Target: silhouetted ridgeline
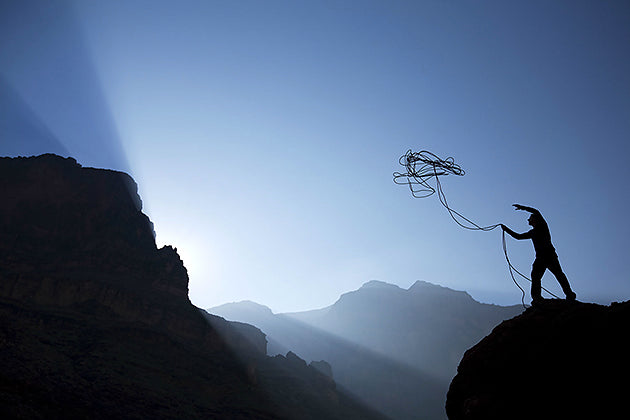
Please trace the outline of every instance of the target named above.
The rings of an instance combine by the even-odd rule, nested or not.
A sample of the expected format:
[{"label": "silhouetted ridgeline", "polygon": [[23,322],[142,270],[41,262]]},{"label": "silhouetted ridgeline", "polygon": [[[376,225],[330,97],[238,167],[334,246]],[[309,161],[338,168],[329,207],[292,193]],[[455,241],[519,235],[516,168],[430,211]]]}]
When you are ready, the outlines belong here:
[{"label": "silhouetted ridgeline", "polygon": [[333,419],[372,419],[383,418],[342,394],[330,377],[309,366],[293,354],[267,358],[265,336],[253,326],[230,323],[217,316],[206,316],[188,300],[188,274],[174,247],[156,248],[152,224],[142,212],[134,181],[125,173],[81,167],[75,160],[45,155],[31,158],[0,158],[0,418],[108,418]]},{"label": "silhouetted ridgeline", "polygon": [[425,282],[419,281],[407,289],[379,281],[369,281],[357,290],[343,294],[333,305],[319,310],[286,314],[273,314],[269,308],[252,302],[226,304],[207,311],[226,318],[253,324],[267,334],[269,354],[284,353],[290,350],[308,361],[324,360],[330,364],[335,381],[376,409],[397,420],[446,420],[444,405],[448,386],[465,351],[487,335],[497,324],[522,312],[522,305],[505,307],[477,302],[469,294]]},{"label": "silhouetted ridgeline", "polygon": [[559,300],[548,300],[540,307],[530,308],[521,315],[502,323],[489,335],[465,353],[449,389],[446,408],[450,420],[479,419],[570,419],[587,418],[598,419],[629,418],[628,398],[630,370],[630,342],[628,335],[630,324],[630,302],[618,303],[606,306]]}]

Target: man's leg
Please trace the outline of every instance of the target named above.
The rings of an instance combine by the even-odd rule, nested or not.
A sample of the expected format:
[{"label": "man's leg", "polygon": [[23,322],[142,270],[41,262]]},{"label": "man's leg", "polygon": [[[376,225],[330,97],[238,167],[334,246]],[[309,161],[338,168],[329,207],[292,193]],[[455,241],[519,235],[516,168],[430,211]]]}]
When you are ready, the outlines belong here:
[{"label": "man's leg", "polygon": [[541,280],[546,268],[546,264],[540,259],[535,259],[535,260],[532,266],[531,279],[532,280],[531,291],[532,303],[536,303],[543,300],[541,293]]},{"label": "man's leg", "polygon": [[576,294],[572,290],[569,283],[567,278],[563,271],[557,258],[549,262],[548,268],[554,275],[561,286],[565,295],[567,300],[575,300]]}]

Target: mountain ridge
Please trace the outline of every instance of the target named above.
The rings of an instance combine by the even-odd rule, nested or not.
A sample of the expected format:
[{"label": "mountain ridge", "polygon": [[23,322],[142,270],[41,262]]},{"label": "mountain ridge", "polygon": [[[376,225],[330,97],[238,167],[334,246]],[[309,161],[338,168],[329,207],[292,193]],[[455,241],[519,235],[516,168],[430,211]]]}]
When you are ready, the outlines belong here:
[{"label": "mountain ridge", "polygon": [[174,246],[157,247],[152,223],[144,213],[134,180],[123,172],[82,167],[73,159],[49,154],[35,157],[0,158],[0,417],[5,418],[46,418],[135,419],[139,418],[320,419],[384,419],[382,415],[362,405],[336,387],[334,380],[292,355],[267,357],[265,336],[253,326],[229,322],[192,306],[188,297],[188,273]]},{"label": "mountain ridge", "polygon": [[445,419],[444,402],[449,383],[465,350],[489,333],[496,324],[522,311],[522,306],[503,307],[477,302],[469,294],[420,280],[407,289],[383,281],[371,280],[355,290],[343,293],[334,304],[316,310],[275,314],[268,308],[259,311],[239,310],[239,302],[208,309],[212,313],[255,325],[265,333],[269,342],[269,354],[292,351],[306,360],[325,360],[331,365],[332,375],[339,384],[393,419]]},{"label": "mountain ridge", "polygon": [[518,304],[510,305],[502,305],[478,301],[467,292],[463,290],[458,290],[445,286],[422,280],[418,280],[406,289],[398,285],[379,280],[371,280],[362,284],[358,289],[342,293],[338,299],[333,304],[319,308],[297,311],[275,312],[269,307],[261,303],[247,299],[245,300],[224,303],[207,309],[208,312],[217,311],[224,313],[228,312],[233,308],[238,308],[239,313],[243,311],[271,315],[284,315],[298,318],[312,313],[323,313],[327,311],[338,302],[344,295],[353,294],[362,290],[388,290],[397,293],[402,293],[406,292],[415,293],[431,293],[432,297],[451,294],[460,296],[465,299],[469,299],[479,304],[504,308],[507,307],[518,307]]}]

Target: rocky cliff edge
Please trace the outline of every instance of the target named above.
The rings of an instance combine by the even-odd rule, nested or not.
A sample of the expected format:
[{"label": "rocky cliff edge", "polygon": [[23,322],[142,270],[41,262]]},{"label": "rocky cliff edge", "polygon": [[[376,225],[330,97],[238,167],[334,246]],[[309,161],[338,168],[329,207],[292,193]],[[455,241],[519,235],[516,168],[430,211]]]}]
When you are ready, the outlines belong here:
[{"label": "rocky cliff edge", "polygon": [[560,300],[546,300],[543,304],[528,308],[524,313],[500,324],[486,337],[466,352],[459,365],[457,374],[451,383],[447,398],[446,408],[449,420],[502,419],[623,418],[628,416],[627,394],[628,389],[630,342],[628,335],[630,324],[630,302],[614,303],[609,306]]}]

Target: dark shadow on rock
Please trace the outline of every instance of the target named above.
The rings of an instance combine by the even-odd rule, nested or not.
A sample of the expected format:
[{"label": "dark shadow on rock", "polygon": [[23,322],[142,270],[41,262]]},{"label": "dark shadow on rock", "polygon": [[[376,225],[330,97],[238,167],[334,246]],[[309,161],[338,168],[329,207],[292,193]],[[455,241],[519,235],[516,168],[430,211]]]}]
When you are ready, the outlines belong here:
[{"label": "dark shadow on rock", "polygon": [[630,348],[627,332],[630,321],[630,302],[616,303],[606,306],[553,299],[548,300],[499,325],[484,339],[465,353],[449,389],[446,408],[450,420],[475,419],[506,419],[615,418],[627,411],[625,380],[630,373],[630,366],[627,360]]},{"label": "dark shadow on rock", "polygon": [[[272,357],[259,357],[267,354],[267,342],[265,334],[257,328],[249,324],[235,321],[227,321],[223,318],[204,311],[201,311],[212,326],[219,332],[241,360],[247,367],[249,378],[266,396],[271,401],[281,407],[286,407],[286,401],[300,402],[291,406],[291,411],[280,411],[290,418],[303,419],[338,419],[355,418],[358,412],[366,418],[387,420],[387,417],[355,396],[346,389],[337,385],[334,379],[330,365],[324,361],[308,363],[290,350],[285,355],[277,354]],[[247,354],[243,355],[240,349],[244,347],[243,343],[251,344],[260,352],[258,356],[253,358]]]}]

